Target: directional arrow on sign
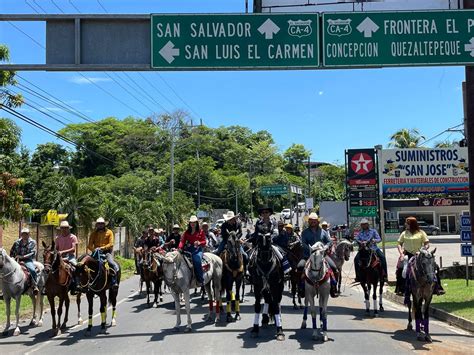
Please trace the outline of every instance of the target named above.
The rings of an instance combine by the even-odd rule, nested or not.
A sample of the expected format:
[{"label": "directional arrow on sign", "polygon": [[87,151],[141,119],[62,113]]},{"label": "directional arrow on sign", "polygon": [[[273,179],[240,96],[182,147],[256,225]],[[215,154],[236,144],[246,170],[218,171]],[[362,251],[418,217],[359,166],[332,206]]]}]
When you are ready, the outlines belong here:
[{"label": "directional arrow on sign", "polygon": [[368,17],[366,17],[359,25],[357,28],[358,32],[364,33],[364,37],[367,38],[371,38],[373,33],[377,32],[379,28],[379,26]]},{"label": "directional arrow on sign", "polygon": [[273,35],[278,33],[281,29],[269,18],[257,29],[260,33],[265,35],[265,39],[273,39]]},{"label": "directional arrow on sign", "polygon": [[180,50],[179,49],[174,47],[174,44],[170,41],[168,41],[159,52],[162,57],[170,64],[175,60],[175,57],[179,56],[180,52]]},{"label": "directional arrow on sign", "polygon": [[472,37],[469,43],[470,44],[465,44],[465,51],[466,51],[470,52],[470,54],[473,58],[474,56],[474,37]]}]

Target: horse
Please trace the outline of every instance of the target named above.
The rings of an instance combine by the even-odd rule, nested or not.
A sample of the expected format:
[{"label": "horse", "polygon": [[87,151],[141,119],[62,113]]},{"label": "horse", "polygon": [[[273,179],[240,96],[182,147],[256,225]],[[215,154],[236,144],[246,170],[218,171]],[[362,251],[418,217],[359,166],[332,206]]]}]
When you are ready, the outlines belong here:
[{"label": "horse", "polygon": [[[66,329],[67,325],[70,301],[68,293],[73,278],[71,265],[65,262],[64,260],[55,249],[54,240],[49,248],[43,240],[44,253],[43,251],[44,270],[47,276],[45,287],[45,291],[51,308],[52,322],[52,337],[56,336],[60,331],[60,329]],[[78,325],[81,325],[83,321],[80,312],[81,295],[79,292],[76,297],[76,301],[78,312]],[[56,318],[55,297],[59,297],[59,302],[57,311],[58,319],[56,324]],[[62,305],[65,304],[65,315],[63,323],[61,325]]]},{"label": "horse", "polygon": [[[226,321],[230,322],[241,319],[240,312],[240,291],[243,280],[244,265],[243,256],[240,249],[240,242],[235,231],[230,232],[226,247],[221,255],[221,257],[223,264],[223,284],[226,291],[226,296],[227,306],[226,310],[227,316]],[[231,305],[233,293],[233,286],[234,282],[236,287],[235,298],[235,318],[233,319],[231,315]]]},{"label": "horse", "polygon": [[344,239],[339,241],[336,245],[334,252],[330,254],[330,258],[334,261],[338,271],[338,275],[337,279],[338,287],[337,291],[339,295],[341,293],[342,277],[342,268],[345,261],[349,261],[350,257],[350,254],[353,250],[353,244],[349,241]]},{"label": "horse", "polygon": [[[251,279],[249,274],[247,273],[248,269],[248,257],[243,259],[243,270],[242,287],[240,303],[244,303],[245,295],[245,288],[246,284],[249,284],[251,288],[250,287],[250,292],[253,292],[253,286],[251,283]],[[243,243],[242,246],[246,254],[249,255],[249,254],[251,250],[251,244],[249,243]]]},{"label": "horse", "polygon": [[[436,268],[434,256],[436,249],[430,252],[425,248],[421,248],[419,253],[410,259],[408,268],[407,277],[408,278],[407,285],[413,301],[413,305],[409,297],[407,304],[408,308],[408,322],[407,329],[412,331],[412,312],[415,319],[417,338],[420,341],[433,342],[429,332],[429,308],[436,283]],[[423,330],[424,334],[420,331]]]},{"label": "horse", "polygon": [[[261,300],[263,296],[264,303],[268,304],[268,310],[270,314],[274,315],[276,327],[276,338],[279,342],[285,340],[285,335],[282,328],[280,304],[282,298],[284,287],[284,275],[281,263],[278,259],[273,249],[271,242],[271,233],[263,234],[258,234],[257,244],[250,256],[249,270],[254,288],[255,305],[254,303],[255,317],[253,326],[251,333],[251,337],[257,337],[259,333],[259,320],[261,309]],[[264,324],[268,324],[268,315],[266,320]]]},{"label": "horse", "polygon": [[[92,255],[85,254],[80,257],[76,266],[75,273],[79,280],[80,289],[85,292],[88,302],[88,326],[85,333],[86,336],[90,336],[92,328],[93,306],[94,295],[98,296],[100,300],[101,326],[100,334],[106,334],[107,295],[105,291],[109,290],[109,301],[112,306],[112,317],[111,326],[116,326],[116,308],[118,289],[113,287],[111,283],[109,266],[105,264],[104,256],[95,251]],[[120,283],[121,272],[119,268],[117,275],[117,283]]]},{"label": "horse", "polygon": [[302,271],[298,269],[297,265],[303,257],[303,247],[300,240],[297,240],[289,244],[289,249],[285,251],[287,251],[287,257],[289,262],[291,266],[290,277],[291,290],[293,305],[293,309],[298,309],[298,305],[296,303],[296,295],[298,298],[299,308],[303,308],[301,298],[304,297],[304,291],[301,286],[301,279]]},{"label": "horse", "polygon": [[[159,301],[163,302],[162,284],[163,276],[163,272],[161,262],[157,258],[154,249],[146,250],[141,266],[141,279],[145,282],[146,286],[147,296],[147,306],[153,306],[154,304],[158,307],[158,295],[160,296]],[[151,284],[153,284],[154,301],[150,304],[150,292]]]},{"label": "horse", "polygon": [[[369,247],[371,243],[365,242],[357,241],[359,247],[360,273],[360,282],[362,289],[363,287],[365,301],[366,313],[370,315],[370,303],[369,298],[371,289],[373,286],[373,293],[372,297],[373,299],[374,317],[378,317],[378,311],[384,311],[382,302],[383,286],[384,282],[383,277],[383,271],[381,263],[374,250]],[[377,287],[379,287],[379,308],[377,308]]]},{"label": "horse", "polygon": [[[9,256],[4,248],[0,248],[0,285],[5,303],[7,322],[2,334],[3,336],[7,336],[10,327],[11,299],[15,299],[16,305],[15,313],[16,317],[16,326],[13,335],[17,337],[20,333],[19,322],[21,298],[22,294],[28,294],[32,300],[33,308],[33,314],[29,326],[42,326],[43,322],[43,298],[41,294],[45,282],[44,267],[40,262],[35,262],[38,272],[37,286],[41,292],[34,294],[24,270],[22,266]],[[39,311],[37,318],[37,310]]]},{"label": "horse", "polygon": [[312,337],[315,341],[319,339],[317,324],[315,301],[315,297],[319,297],[319,304],[321,339],[325,342],[329,340],[327,333],[327,305],[330,293],[330,286],[332,270],[327,263],[325,259],[325,255],[326,249],[323,243],[319,242],[312,246],[312,252],[304,268],[305,292],[305,305],[303,319],[301,329],[306,329],[307,314],[308,312],[308,305],[309,303],[312,319],[313,334]]},{"label": "horse", "polygon": [[[193,273],[192,262],[186,259],[181,251],[176,250],[167,253],[163,256],[158,253],[158,258],[162,261],[164,280],[166,284],[170,289],[175,303],[175,308],[177,319],[176,324],[172,330],[178,331],[181,324],[180,305],[180,293],[184,298],[185,306],[187,317],[187,325],[184,331],[187,333],[192,331],[192,321],[190,313],[190,289],[196,287],[196,281]],[[219,315],[220,311],[219,307],[220,299],[223,264],[221,258],[211,253],[204,253],[203,257],[203,261],[207,263],[209,269],[204,271],[204,282],[209,302],[209,313],[206,320],[211,321],[215,318],[216,324],[219,320]],[[214,299],[215,297],[216,302],[215,315],[213,312]],[[211,280],[213,288],[211,288]]]},{"label": "horse", "polygon": [[144,248],[142,247],[133,247],[134,253],[134,259],[135,263],[136,271],[140,276],[139,281],[139,293],[141,294],[143,290],[143,281],[144,283],[142,272],[142,263],[144,255]]}]

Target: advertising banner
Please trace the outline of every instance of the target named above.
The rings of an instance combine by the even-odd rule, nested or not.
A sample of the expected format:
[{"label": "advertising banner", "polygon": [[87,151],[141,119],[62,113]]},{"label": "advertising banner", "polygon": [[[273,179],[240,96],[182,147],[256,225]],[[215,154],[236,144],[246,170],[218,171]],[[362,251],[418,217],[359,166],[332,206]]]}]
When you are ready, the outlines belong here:
[{"label": "advertising banner", "polygon": [[455,193],[466,192],[469,190],[468,167],[468,155],[467,148],[463,147],[453,147],[451,148],[428,149],[424,148],[402,149],[394,149],[382,150],[380,158],[381,162],[380,176],[384,194],[422,194],[445,193]]}]

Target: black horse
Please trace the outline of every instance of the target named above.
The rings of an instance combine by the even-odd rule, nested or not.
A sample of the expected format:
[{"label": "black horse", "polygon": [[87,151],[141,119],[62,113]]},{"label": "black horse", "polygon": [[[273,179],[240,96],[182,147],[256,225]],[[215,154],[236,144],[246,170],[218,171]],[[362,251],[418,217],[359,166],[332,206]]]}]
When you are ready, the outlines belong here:
[{"label": "black horse", "polygon": [[[227,322],[231,322],[234,320],[240,320],[240,293],[243,280],[244,266],[243,256],[240,249],[240,241],[235,231],[231,231],[226,246],[222,254],[220,255],[223,262],[223,285],[226,291],[226,295],[227,307],[226,311],[227,315]],[[233,319],[231,315],[231,306],[233,291],[233,286],[235,282],[235,289],[236,287],[235,298],[235,318]]]},{"label": "black horse", "polygon": [[[371,288],[373,288],[373,300],[374,316],[378,316],[378,310],[384,311],[382,303],[383,283],[384,285],[383,274],[383,269],[380,261],[376,254],[376,252],[370,248],[371,244],[370,242],[365,242],[357,241],[359,248],[359,259],[360,265],[359,280],[364,292],[366,309],[366,313],[370,314],[370,302],[369,300]],[[377,287],[379,287],[379,310],[377,307]]]},{"label": "black horse", "polygon": [[[100,300],[101,326],[101,333],[105,334],[106,330],[107,295],[105,291],[109,290],[109,301],[112,306],[112,317],[111,326],[116,326],[116,308],[118,289],[117,287],[112,287],[111,277],[114,272],[106,263],[105,256],[95,251],[92,255],[84,255],[79,258],[75,273],[79,280],[79,284],[81,292],[85,292],[88,300],[88,326],[86,330],[86,336],[91,335],[93,311],[94,295],[98,296]],[[120,281],[121,273],[119,268],[116,276],[118,284]]]},{"label": "black horse", "polygon": [[276,327],[276,339],[280,341],[285,340],[285,336],[282,327],[280,309],[280,304],[284,288],[284,274],[280,263],[273,249],[271,242],[271,234],[269,233],[264,235],[258,234],[257,244],[250,257],[249,270],[254,288],[255,304],[255,318],[251,335],[253,337],[257,337],[259,333],[259,319],[261,311],[261,301],[263,296],[265,303],[269,305],[269,313],[274,315]]}]

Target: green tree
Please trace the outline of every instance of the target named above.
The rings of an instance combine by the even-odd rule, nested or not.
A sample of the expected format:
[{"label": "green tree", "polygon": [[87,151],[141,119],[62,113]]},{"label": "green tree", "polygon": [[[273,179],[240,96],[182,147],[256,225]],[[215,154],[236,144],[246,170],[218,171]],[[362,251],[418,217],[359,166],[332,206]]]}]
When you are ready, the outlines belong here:
[{"label": "green tree", "polygon": [[399,148],[414,148],[419,147],[421,142],[426,138],[420,134],[419,130],[415,128],[409,129],[404,128],[394,133],[390,138],[391,142],[387,145],[390,147]]},{"label": "green tree", "polygon": [[283,157],[285,161],[285,165],[284,168],[286,172],[296,175],[303,176],[305,172],[304,162],[308,160],[310,153],[302,144],[293,144],[284,152]]},{"label": "green tree", "polygon": [[[22,94],[13,94],[7,91],[0,91],[0,101],[3,105],[14,108],[20,106],[24,102]],[[17,83],[15,77],[15,71],[0,71],[0,87],[6,87],[10,85],[16,85]],[[7,46],[3,44],[0,44],[0,62],[9,62],[10,58],[9,50]]]}]

